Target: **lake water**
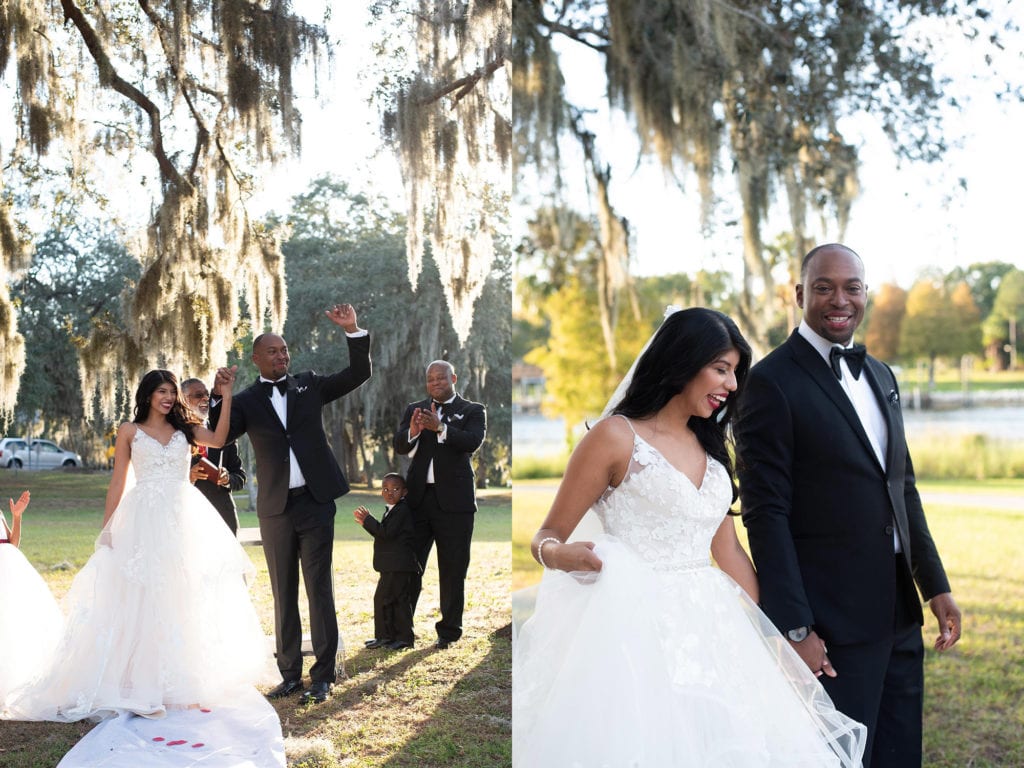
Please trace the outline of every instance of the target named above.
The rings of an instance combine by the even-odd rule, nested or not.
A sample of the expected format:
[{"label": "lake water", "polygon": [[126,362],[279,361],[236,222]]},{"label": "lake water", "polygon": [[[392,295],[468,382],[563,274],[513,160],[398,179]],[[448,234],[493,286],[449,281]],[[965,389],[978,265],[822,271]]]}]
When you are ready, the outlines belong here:
[{"label": "lake water", "polygon": [[[1024,406],[984,407],[938,411],[924,411],[904,410],[904,420],[908,441],[948,437],[957,438],[973,434],[981,434],[996,440],[1024,441]],[[564,421],[560,419],[550,419],[534,414],[515,414],[513,422],[513,456],[527,456],[544,457],[561,455],[566,450]],[[577,429],[578,435],[583,435],[582,425]]]}]

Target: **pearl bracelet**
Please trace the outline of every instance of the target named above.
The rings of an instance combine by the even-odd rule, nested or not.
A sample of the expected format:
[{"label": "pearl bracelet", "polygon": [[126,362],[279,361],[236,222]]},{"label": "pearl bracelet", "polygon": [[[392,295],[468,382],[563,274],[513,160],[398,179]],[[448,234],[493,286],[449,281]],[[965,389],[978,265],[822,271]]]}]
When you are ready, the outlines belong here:
[{"label": "pearl bracelet", "polygon": [[549,542],[554,542],[560,544],[564,543],[556,537],[546,537],[539,542],[537,548],[537,557],[540,564],[547,570],[549,567],[544,560],[542,551],[545,544]]}]

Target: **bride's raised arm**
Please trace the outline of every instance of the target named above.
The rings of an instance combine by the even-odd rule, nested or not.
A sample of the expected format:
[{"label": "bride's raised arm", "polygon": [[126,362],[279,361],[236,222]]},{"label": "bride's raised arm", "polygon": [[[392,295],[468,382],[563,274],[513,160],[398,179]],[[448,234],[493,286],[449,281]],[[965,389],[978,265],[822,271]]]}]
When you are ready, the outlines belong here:
[{"label": "bride's raised arm", "polygon": [[[220,448],[226,443],[230,427],[230,416],[219,419],[215,430],[211,430],[205,427],[197,426],[194,433],[196,442],[209,447]],[[217,370],[214,383],[214,391],[221,396],[222,400],[221,408],[223,413],[230,414],[233,387],[237,365],[230,368],[224,367]]]},{"label": "bride's raised arm", "polygon": [[606,418],[598,423],[584,436],[571,455],[551,509],[532,541],[531,550],[535,558],[545,567],[568,571],[600,571],[602,563],[593,552],[594,542],[565,542],[588,510],[610,486],[617,486],[623,479],[630,460],[633,434],[625,420],[620,418]]}]

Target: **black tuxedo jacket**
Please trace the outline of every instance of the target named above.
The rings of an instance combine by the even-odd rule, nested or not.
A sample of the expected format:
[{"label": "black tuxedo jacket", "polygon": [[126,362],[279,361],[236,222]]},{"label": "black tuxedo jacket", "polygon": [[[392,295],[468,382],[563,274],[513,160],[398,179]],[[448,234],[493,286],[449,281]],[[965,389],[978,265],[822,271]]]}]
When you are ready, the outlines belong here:
[{"label": "black tuxedo jacket", "polygon": [[[883,412],[888,431],[885,470],[878,461],[852,404],[828,365],[810,343],[796,333],[751,369],[734,428],[743,519],[759,580],[762,608],[781,631],[812,624],[826,641],[857,643],[879,639],[892,632],[895,600],[906,599],[923,622],[918,595],[897,595],[896,568],[909,568],[926,600],[950,588],[927,525],[907,449],[896,379],[887,365],[868,356],[862,376],[866,376]],[[892,524],[898,528],[904,556],[894,557]]]},{"label": "black tuxedo jacket", "polygon": [[[233,442],[227,444],[221,449],[207,447],[207,459],[215,465],[222,466],[228,471],[229,481],[229,487],[224,487],[210,481],[200,479],[196,481],[195,485],[219,512],[233,516],[235,512],[235,507],[231,492],[243,489],[246,475],[238,453],[237,445]],[[194,465],[200,460],[200,455],[194,452],[190,463]]]},{"label": "black tuxedo jacket", "polygon": [[438,444],[436,432],[422,430],[416,439],[409,441],[409,429],[414,408],[431,409],[430,398],[409,404],[393,440],[393,446],[397,454],[406,455],[416,446],[416,452],[411,462],[406,480],[408,489],[407,500],[414,509],[418,507],[423,497],[426,485],[427,469],[432,458],[434,462],[435,491],[440,509],[445,512],[473,514],[476,510],[475,476],[470,457],[482,444],[486,431],[486,414],[483,404],[468,401],[457,395],[452,402],[443,406],[441,419],[447,426],[446,442]]},{"label": "black tuxedo jacket", "polygon": [[412,511],[404,499],[395,504],[378,522],[371,514],[367,516],[362,524],[365,530],[374,537],[373,558],[373,568],[379,572],[412,572],[416,573],[420,571],[413,548],[414,526]]},{"label": "black tuxedo jacket", "polygon": [[[257,511],[259,518],[283,514],[288,497],[289,469],[289,447],[293,450],[306,481],[308,491],[317,502],[324,503],[348,493],[349,485],[327,441],[322,422],[322,409],[324,405],[356,389],[371,376],[370,336],[347,337],[350,366],[331,375],[320,375],[311,371],[289,376],[286,394],[287,430],[282,424],[271,404],[270,397],[258,381],[233,397],[229,440],[233,441],[247,433],[254,448],[258,484]],[[210,410],[210,423],[215,426],[220,412],[220,403]]]}]

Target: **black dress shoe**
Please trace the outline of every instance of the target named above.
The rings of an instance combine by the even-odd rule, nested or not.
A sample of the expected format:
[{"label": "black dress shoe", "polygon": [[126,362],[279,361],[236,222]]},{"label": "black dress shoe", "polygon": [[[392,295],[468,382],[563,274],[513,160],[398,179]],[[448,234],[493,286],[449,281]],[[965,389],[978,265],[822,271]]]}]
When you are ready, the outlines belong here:
[{"label": "black dress shoe", "polygon": [[455,641],[443,638],[438,638],[434,646],[437,649],[446,649]]},{"label": "black dress shoe", "polygon": [[330,695],[332,683],[326,682],[313,682],[308,690],[303,693],[300,699],[300,704],[321,703],[325,702]]},{"label": "black dress shoe", "polygon": [[409,649],[413,648],[413,643],[407,641],[401,640],[396,640],[387,644],[386,647],[391,650],[400,650]]},{"label": "black dress shoe", "polygon": [[390,646],[388,645],[394,641],[392,639],[388,639],[376,639],[369,641],[365,643],[365,648],[370,649],[380,648]]},{"label": "black dress shoe", "polygon": [[277,699],[289,696],[303,690],[303,684],[300,678],[297,680],[288,680],[284,681],[265,695],[269,699]]}]

